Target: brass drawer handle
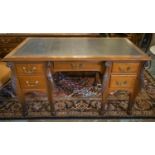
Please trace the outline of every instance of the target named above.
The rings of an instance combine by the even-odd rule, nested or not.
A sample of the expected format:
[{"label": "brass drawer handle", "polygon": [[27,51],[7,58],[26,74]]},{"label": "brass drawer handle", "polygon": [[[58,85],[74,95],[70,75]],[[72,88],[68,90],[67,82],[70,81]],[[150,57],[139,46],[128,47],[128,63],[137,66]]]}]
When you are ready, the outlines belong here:
[{"label": "brass drawer handle", "polygon": [[128,65],[127,70],[128,71],[131,69]]},{"label": "brass drawer handle", "polygon": [[32,82],[28,81],[26,81],[27,86],[30,87],[34,87],[38,85],[39,81],[35,80],[37,81]]},{"label": "brass drawer handle", "polygon": [[129,83],[126,81],[116,81],[116,85],[119,86],[125,86]]},{"label": "brass drawer handle", "polygon": [[71,65],[72,69],[81,69],[83,66],[83,64],[79,63],[81,64],[76,64],[72,63]]},{"label": "brass drawer handle", "polygon": [[80,69],[83,68],[83,64],[79,64],[79,67]]},{"label": "brass drawer handle", "polygon": [[28,68],[24,66],[22,68],[25,74],[26,73],[30,74],[34,72],[35,72],[37,68],[35,66],[31,68]]},{"label": "brass drawer handle", "polygon": [[125,72],[131,71],[129,70],[132,69],[128,66],[125,70],[125,68],[118,67],[119,71],[124,73]]},{"label": "brass drawer handle", "polygon": [[77,64],[72,63],[71,65],[72,69],[76,69],[78,67]]}]

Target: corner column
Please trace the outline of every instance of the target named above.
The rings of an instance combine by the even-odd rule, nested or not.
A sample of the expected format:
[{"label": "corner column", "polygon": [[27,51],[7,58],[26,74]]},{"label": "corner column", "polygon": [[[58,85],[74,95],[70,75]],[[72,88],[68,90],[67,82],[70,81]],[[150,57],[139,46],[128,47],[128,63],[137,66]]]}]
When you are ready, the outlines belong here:
[{"label": "corner column", "polygon": [[54,83],[52,71],[53,71],[53,64],[50,62],[48,62],[47,65],[47,84],[48,92],[47,90],[48,96],[48,100],[50,105],[51,111],[51,115],[55,116],[53,115],[55,115],[55,111],[54,104],[53,95]]}]

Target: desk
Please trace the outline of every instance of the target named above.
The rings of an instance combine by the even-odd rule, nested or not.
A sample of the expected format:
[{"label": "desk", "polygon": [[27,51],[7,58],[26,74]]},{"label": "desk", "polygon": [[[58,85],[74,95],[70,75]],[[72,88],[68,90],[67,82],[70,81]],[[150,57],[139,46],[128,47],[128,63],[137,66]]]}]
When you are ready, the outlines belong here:
[{"label": "desk", "polygon": [[19,100],[23,106],[23,114],[25,115],[26,112],[25,107],[25,93],[31,91],[42,91],[48,93],[48,100],[50,104],[51,108],[51,114],[55,115],[53,92],[54,86],[53,74],[57,72],[96,72],[102,74],[102,103],[99,112],[103,116],[107,102],[107,97],[111,91],[123,90],[128,91],[130,96],[129,100],[128,113],[130,114],[136,96],[140,90],[143,85],[144,80],[143,77],[144,63],[151,59],[145,54],[129,40],[124,38],[77,38],[74,37],[70,38],[61,37],[59,38],[28,38],[25,40],[16,48],[3,59],[8,62],[12,65],[13,77],[16,77],[16,85],[17,93]]}]

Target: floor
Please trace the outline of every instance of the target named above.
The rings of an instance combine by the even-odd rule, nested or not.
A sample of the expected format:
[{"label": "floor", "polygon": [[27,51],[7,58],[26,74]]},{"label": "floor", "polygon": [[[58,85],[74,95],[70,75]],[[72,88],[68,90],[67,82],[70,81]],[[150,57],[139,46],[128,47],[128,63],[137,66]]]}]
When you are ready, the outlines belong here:
[{"label": "floor", "polygon": [[22,120],[24,119],[10,120],[5,119],[7,120],[0,120],[0,122],[154,122],[155,120],[153,117],[152,119],[150,118],[148,119],[28,119]]}]

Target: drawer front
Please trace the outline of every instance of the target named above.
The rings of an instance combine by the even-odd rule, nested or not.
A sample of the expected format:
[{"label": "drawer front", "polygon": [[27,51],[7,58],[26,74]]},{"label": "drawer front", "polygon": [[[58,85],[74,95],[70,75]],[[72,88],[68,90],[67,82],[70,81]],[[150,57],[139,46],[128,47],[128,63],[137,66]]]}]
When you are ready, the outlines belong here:
[{"label": "drawer front", "polygon": [[102,70],[102,63],[98,62],[90,62],[92,63],[86,62],[54,62],[54,71],[97,71],[102,72],[103,68]]},{"label": "drawer front", "polygon": [[136,76],[127,75],[129,76],[121,75],[112,75],[111,77],[110,84],[110,88],[133,88],[135,84],[136,80]]},{"label": "drawer front", "polygon": [[16,64],[16,70],[18,75],[23,75],[23,74],[27,75],[38,74],[42,74],[43,72],[43,64]]},{"label": "drawer front", "polygon": [[112,73],[137,73],[139,68],[139,63],[115,63],[113,64]]},{"label": "drawer front", "polygon": [[45,77],[41,76],[22,76],[17,78],[19,78],[20,85],[22,89],[46,89],[46,81]]}]

